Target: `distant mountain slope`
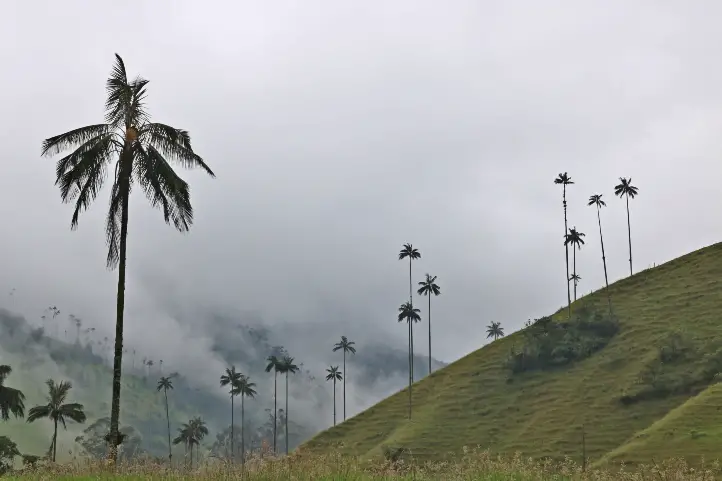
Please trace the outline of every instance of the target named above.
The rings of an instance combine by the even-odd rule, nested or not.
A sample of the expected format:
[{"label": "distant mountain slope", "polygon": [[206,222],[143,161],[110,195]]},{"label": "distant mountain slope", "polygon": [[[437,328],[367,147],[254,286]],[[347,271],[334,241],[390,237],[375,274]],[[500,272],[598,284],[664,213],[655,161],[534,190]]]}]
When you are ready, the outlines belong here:
[{"label": "distant mountain slope", "polygon": [[492,343],[418,382],[413,389],[414,412],[412,421],[406,419],[408,393],[405,389],[337,426],[319,434],[305,444],[303,449],[323,451],[339,447],[343,452],[366,456],[380,456],[385,446],[405,448],[417,458],[434,460],[476,445],[494,452],[556,458],[582,456],[582,426],[585,433],[586,454],[593,460],[637,462],[683,454],[710,460],[719,456],[719,440],[722,435],[722,398],[717,373],[722,372],[722,244],[716,244],[610,285],[615,317],[609,317],[605,290],[600,290],[574,303],[575,320],[567,324],[566,308],[526,328]]}]

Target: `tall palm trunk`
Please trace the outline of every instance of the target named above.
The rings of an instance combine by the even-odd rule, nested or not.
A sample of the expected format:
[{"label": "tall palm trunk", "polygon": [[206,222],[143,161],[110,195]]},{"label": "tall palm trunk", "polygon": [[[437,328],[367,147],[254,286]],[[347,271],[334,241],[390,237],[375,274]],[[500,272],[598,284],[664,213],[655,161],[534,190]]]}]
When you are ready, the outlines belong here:
[{"label": "tall palm trunk", "polygon": [[336,426],[336,381],[334,378],[333,387],[333,425]]},{"label": "tall palm trunk", "polygon": [[345,422],[346,418],[346,395],[345,384],[347,375],[346,370],[346,351],[344,348],[343,353],[343,419]]},{"label": "tall palm trunk", "polygon": [[274,427],[273,431],[274,455],[277,451],[277,372],[274,367]]},{"label": "tall palm trunk", "polygon": [[609,290],[607,269],[606,262],[605,251],[603,241],[602,229],[601,225],[600,210],[599,206],[597,204],[598,221],[601,247],[603,263],[605,279],[605,286],[608,300],[610,315],[612,314],[611,298]]},{"label": "tall palm trunk", "polygon": [[628,223],[628,231],[629,253],[630,276],[633,275],[632,262],[632,256],[631,233],[631,225],[630,221],[629,202],[629,196],[627,193],[626,198],[627,219]]},{"label": "tall palm trunk", "polygon": [[289,442],[288,423],[289,413],[288,409],[289,395],[288,389],[289,385],[289,374],[290,373],[286,372],[286,399],[285,408],[286,412],[285,421],[285,452],[288,456],[289,448]]},{"label": "tall palm trunk", "polygon": [[170,428],[169,415],[169,411],[167,393],[167,388],[164,388],[165,404],[167,420],[167,433],[168,437],[169,459],[169,465],[173,464],[172,463],[172,456],[171,439]]},{"label": "tall palm trunk", "polygon": [[244,396],[242,392],[241,397],[242,404],[241,409],[241,463],[244,464],[245,462],[245,452],[244,421]]},{"label": "tall palm trunk", "polygon": [[429,351],[428,368],[429,366],[428,372],[430,376],[432,371],[431,362],[431,291],[428,294],[429,299],[428,300],[428,343]]},{"label": "tall palm trunk", "polygon": [[573,285],[574,300],[576,303],[577,297],[577,289],[576,268],[576,248],[573,244],[572,246],[573,250],[573,278],[574,276]]},{"label": "tall palm trunk", "polygon": [[231,394],[231,436],[230,445],[231,447],[230,452],[231,450],[230,456],[231,462],[233,462],[235,453],[234,448],[234,396],[235,395]]},{"label": "tall palm trunk", "polygon": [[119,181],[121,199],[121,227],[119,247],[119,272],[117,290],[116,328],[115,337],[113,369],[112,394],[110,426],[110,437],[111,445],[109,451],[109,458],[114,464],[117,460],[119,440],[119,421],[123,340],[125,290],[127,242],[129,211],[130,178],[131,172],[127,160],[123,159],[120,167],[122,171]]},{"label": "tall palm trunk", "polygon": [[58,418],[54,419],[54,425],[53,446],[53,453],[52,460],[54,464],[56,462],[57,444],[57,436],[58,424],[57,419]]},{"label": "tall palm trunk", "polygon": [[[566,272],[566,280],[568,300],[568,316],[571,320],[571,296],[569,282],[569,266],[568,245],[569,244],[565,243],[565,250]],[[566,190],[566,184],[563,187],[563,199],[564,219],[565,231],[564,236],[566,236],[568,232],[567,213]]]},{"label": "tall palm trunk", "polygon": [[[409,413],[408,415],[411,420],[412,406],[412,395],[413,373],[413,348],[412,327],[412,323],[411,319],[408,319],[409,327]],[[411,306],[413,306],[412,285],[412,259],[409,255],[409,286],[410,300]]]}]

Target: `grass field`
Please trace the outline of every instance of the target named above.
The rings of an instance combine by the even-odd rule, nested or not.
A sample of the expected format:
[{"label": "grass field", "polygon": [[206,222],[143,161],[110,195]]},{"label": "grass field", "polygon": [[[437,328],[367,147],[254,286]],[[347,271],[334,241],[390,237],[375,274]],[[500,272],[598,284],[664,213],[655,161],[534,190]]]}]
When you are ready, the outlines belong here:
[{"label": "grass field", "polygon": [[[511,376],[505,362],[512,347],[523,344],[523,333],[518,332],[493,342],[413,385],[413,419],[407,420],[408,390],[403,390],[341,424],[315,436],[302,447],[310,451],[324,454],[338,448],[342,453],[371,458],[381,457],[384,447],[402,447],[419,460],[441,460],[449,453],[459,453],[466,444],[506,455],[517,452],[536,458],[582,458],[582,425],[584,430],[587,457],[599,466],[609,462],[641,463],[681,456],[693,464],[717,458],[722,439],[722,385],[701,377],[717,364],[722,367],[722,246],[718,243],[610,285],[615,313],[619,319],[620,331],[606,347],[586,359],[559,369]],[[656,361],[674,332],[683,338],[682,360],[661,364]],[[575,310],[583,304],[592,309],[607,310],[605,291],[598,291],[572,304]],[[640,381],[646,371],[659,364],[661,368],[646,382]],[[566,309],[554,314],[555,319],[566,318]],[[645,396],[651,385],[656,390],[654,395]],[[639,402],[621,402],[625,397]]]}]

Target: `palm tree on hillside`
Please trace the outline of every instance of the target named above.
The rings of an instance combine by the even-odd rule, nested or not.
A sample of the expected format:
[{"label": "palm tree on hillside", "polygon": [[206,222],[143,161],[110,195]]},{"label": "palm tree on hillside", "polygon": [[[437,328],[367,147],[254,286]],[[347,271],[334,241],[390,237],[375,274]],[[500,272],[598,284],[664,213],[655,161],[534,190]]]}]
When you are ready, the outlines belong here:
[{"label": "palm tree on hillside", "polygon": [[331,366],[327,371],[326,381],[333,381],[333,413],[334,427],[336,424],[336,381],[342,381],[343,377],[343,372],[339,371],[338,366]]},{"label": "palm tree on hillside", "polygon": [[610,298],[608,279],[606,262],[605,251],[603,241],[602,228],[601,223],[600,212],[601,208],[606,206],[606,202],[602,200],[602,194],[595,194],[589,197],[588,206],[595,206],[597,211],[598,218],[598,222],[600,237],[601,248],[603,263],[605,279],[605,284],[608,300],[610,311],[611,315],[611,296]]},{"label": "palm tree on hillside", "polygon": [[129,80],[123,60],[116,53],[114,66],[106,84],[107,93],[105,123],[86,126],[46,139],[42,145],[42,156],[53,156],[69,149],[76,150],[58,160],[56,167],[56,184],[60,189],[62,202],[75,203],[70,229],[77,228],[79,215],[92,204],[105,181],[107,172],[113,172],[113,181],[106,221],[106,239],[109,247],[106,261],[109,268],[119,267],[117,298],[110,432],[111,444],[110,457],[113,462],[117,460],[119,424],[126,272],[126,259],[130,194],[134,183],[144,191],[152,206],[162,208],[164,220],[182,232],[188,231],[193,221],[193,213],[188,184],[174,172],[172,162],[187,168],[199,167],[214,178],[214,173],[193,150],[188,132],[165,124],[151,122],[145,104],[148,80],[139,77]]},{"label": "palm tree on hillside", "polygon": [[[397,318],[398,322],[407,322],[411,326],[413,322],[419,322],[421,319],[420,314],[420,310],[414,307],[410,302],[405,302],[398,309],[399,313]],[[412,339],[410,336],[409,341],[410,370],[409,375],[409,419],[411,419],[412,401],[412,393],[413,375],[412,371],[413,361],[413,348]],[[410,326],[409,335],[411,336],[412,330]]]},{"label": "palm tree on hillside", "polygon": [[281,362],[279,358],[275,355],[270,355],[266,360],[267,364],[265,371],[268,372],[274,371],[274,418],[273,437],[274,455],[277,451],[277,375],[278,375]]},{"label": "palm tree on hillside", "polygon": [[71,383],[67,381],[62,381],[56,385],[55,380],[49,379],[46,383],[48,390],[47,404],[35,406],[28,411],[27,423],[31,423],[42,418],[47,418],[53,421],[54,427],[54,432],[51,445],[52,449],[52,461],[56,462],[58,423],[62,424],[63,428],[66,429],[66,419],[79,423],[84,423],[86,419],[83,405],[78,403],[65,403],[69,392],[72,387]]},{"label": "palm tree on hillside", "polygon": [[157,384],[157,392],[163,390],[164,393],[167,422],[167,434],[168,438],[169,460],[169,464],[172,463],[171,436],[170,431],[169,411],[168,398],[167,394],[168,390],[173,390],[172,381],[170,377],[161,377]]},{"label": "palm tree on hillside", "polygon": [[432,371],[431,340],[431,301],[432,295],[436,296],[440,295],[440,288],[436,283],[437,276],[432,276],[426,272],[425,280],[418,283],[419,287],[417,293],[428,297],[428,341],[429,353],[428,355],[429,375]]},{"label": "palm tree on hillside", "polygon": [[631,227],[630,219],[629,202],[630,196],[633,200],[638,194],[638,188],[631,184],[632,179],[628,178],[620,177],[620,184],[615,186],[615,195],[621,197],[626,196],[626,204],[628,227],[629,256],[630,276],[633,274],[632,263]]},{"label": "palm tree on hillside", "polygon": [[230,386],[230,390],[229,392],[231,399],[231,436],[230,440],[231,450],[231,461],[233,461],[235,455],[234,444],[234,399],[237,387],[242,375],[241,373],[236,371],[234,365],[230,368],[226,368],[225,374],[220,377],[220,387]]},{"label": "palm tree on hillside", "polygon": [[[574,283],[575,287],[575,291],[577,286],[579,282],[582,278],[577,273],[573,273],[570,277],[570,280]],[[576,291],[575,295],[574,299],[576,302]]]},{"label": "palm tree on hillside", "polygon": [[[563,189],[563,199],[564,221],[564,230],[566,235],[568,231],[567,216],[566,187],[574,183],[569,175],[565,172],[559,174],[557,178],[554,181],[555,184],[562,185]],[[565,245],[566,273],[566,279],[568,299],[568,317],[571,318],[571,296],[569,282],[569,265],[568,246]]]},{"label": "palm tree on hillside", "polygon": [[294,358],[287,355],[281,359],[279,366],[279,372],[286,375],[286,390],[285,419],[285,449],[286,455],[288,455],[289,447],[288,419],[289,415],[288,403],[289,399],[289,374],[294,374],[298,372],[299,368],[294,362]]},{"label": "palm tree on hillside", "polygon": [[16,418],[20,418],[24,417],[24,404],[25,396],[20,390],[9,387],[5,385],[6,380],[12,372],[12,368],[8,365],[0,365],[0,418],[4,421],[8,421],[11,413]]},{"label": "palm tree on hillside", "polygon": [[249,376],[242,375],[235,387],[235,395],[240,395],[241,397],[241,462],[245,463],[245,456],[244,415],[244,397],[254,398],[257,393],[255,389],[255,383],[251,382]]},{"label": "palm tree on hillside", "polygon": [[[412,284],[412,261],[421,258],[421,253],[416,249],[412,245],[408,243],[403,245],[403,246],[399,253],[398,258],[400,260],[407,258],[409,259],[409,303],[413,305]],[[414,370],[413,359],[413,333],[412,324],[409,322],[409,356],[410,378],[413,383],[413,374]]]},{"label": "palm tree on hillside", "polygon": [[[339,350],[343,350],[343,371],[345,375],[346,371],[346,353],[356,354],[356,350],[353,346],[356,344],[352,341],[349,341],[346,336],[341,336],[340,342],[336,343],[333,348],[333,353]],[[346,403],[345,376],[343,381],[343,416],[344,422],[346,419]]]},{"label": "palm tree on hillside", "polygon": [[491,338],[493,337],[495,341],[499,338],[504,336],[504,331],[502,327],[500,322],[496,322],[492,321],[490,325],[487,328],[487,338]]},{"label": "palm tree on hillside", "polygon": [[574,281],[574,301],[578,300],[577,299],[577,280],[582,278],[576,276],[576,250],[581,248],[581,246],[585,244],[584,240],[581,238],[585,236],[585,234],[578,231],[573,226],[565,237],[564,244],[567,245],[571,245],[573,249],[573,276],[575,277],[570,277],[570,281]]}]

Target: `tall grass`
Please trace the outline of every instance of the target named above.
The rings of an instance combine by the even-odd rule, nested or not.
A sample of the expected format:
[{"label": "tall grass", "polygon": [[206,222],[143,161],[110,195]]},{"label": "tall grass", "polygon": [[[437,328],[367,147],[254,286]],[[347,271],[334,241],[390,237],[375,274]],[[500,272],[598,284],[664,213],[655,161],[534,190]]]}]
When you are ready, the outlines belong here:
[{"label": "tall grass", "polygon": [[40,481],[61,480],[233,480],[266,481],[287,480],[332,481],[403,480],[425,481],[429,480],[450,481],[472,480],[485,481],[513,480],[518,481],[584,480],[595,481],[632,481],[653,480],[676,481],[710,481],[718,478],[722,471],[717,463],[706,467],[692,467],[680,459],[672,459],[651,465],[630,467],[620,466],[613,468],[582,471],[581,467],[570,460],[560,463],[527,459],[519,455],[509,458],[498,457],[476,450],[465,450],[465,454],[456,461],[419,464],[412,462],[367,462],[337,454],[322,456],[297,453],[285,458],[253,457],[243,466],[220,461],[203,463],[194,469],[177,469],[149,460],[118,464],[115,470],[105,462],[78,462],[66,465],[44,466],[13,475],[7,479]]}]

